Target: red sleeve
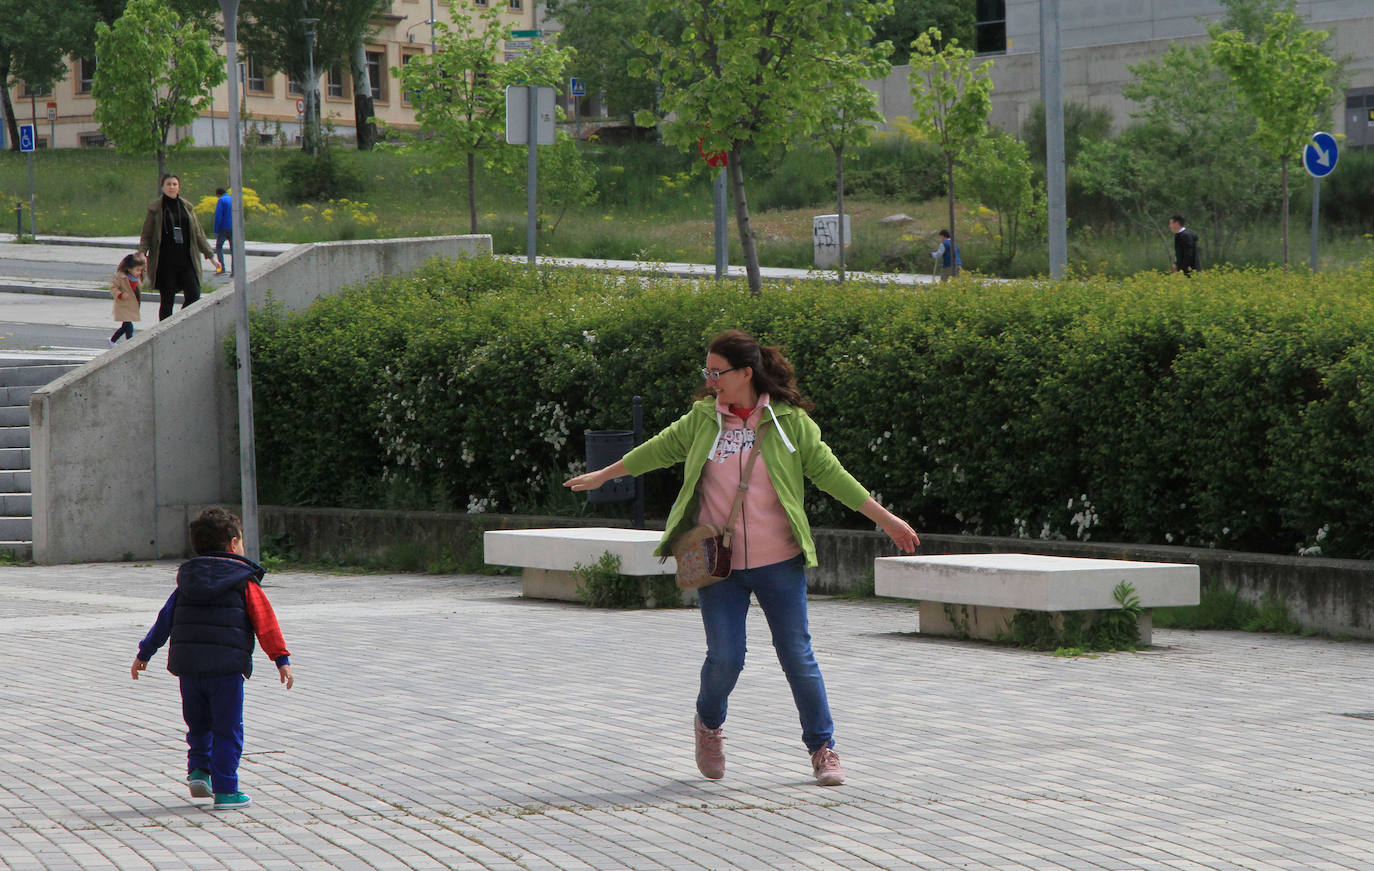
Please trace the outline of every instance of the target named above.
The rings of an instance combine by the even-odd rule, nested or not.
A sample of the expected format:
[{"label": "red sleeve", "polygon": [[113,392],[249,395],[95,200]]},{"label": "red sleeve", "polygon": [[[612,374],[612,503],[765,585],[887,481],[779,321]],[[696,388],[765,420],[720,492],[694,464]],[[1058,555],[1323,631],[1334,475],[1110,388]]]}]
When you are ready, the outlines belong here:
[{"label": "red sleeve", "polygon": [[289,656],[275,613],[265,594],[258,583],[248,583],[245,592],[245,598],[248,614],[259,644],[267,655],[275,662],[281,658]]}]

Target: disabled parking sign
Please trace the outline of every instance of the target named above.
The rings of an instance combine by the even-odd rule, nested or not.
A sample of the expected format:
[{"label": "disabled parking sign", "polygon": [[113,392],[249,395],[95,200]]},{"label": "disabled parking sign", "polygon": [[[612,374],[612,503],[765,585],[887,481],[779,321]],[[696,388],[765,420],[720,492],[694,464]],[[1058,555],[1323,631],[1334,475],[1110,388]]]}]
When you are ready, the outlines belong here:
[{"label": "disabled parking sign", "polygon": [[21,152],[31,152],[35,151],[36,145],[36,139],[35,126],[32,124],[19,125],[19,143]]}]

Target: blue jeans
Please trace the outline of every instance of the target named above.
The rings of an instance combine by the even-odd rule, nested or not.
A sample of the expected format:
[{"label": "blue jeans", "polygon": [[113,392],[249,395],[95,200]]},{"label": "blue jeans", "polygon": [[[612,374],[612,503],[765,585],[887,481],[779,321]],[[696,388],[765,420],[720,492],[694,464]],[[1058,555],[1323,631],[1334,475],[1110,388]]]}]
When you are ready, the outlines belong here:
[{"label": "blue jeans", "polygon": [[237,771],[241,757],[244,737],[243,722],[244,676],[237,674],[224,676],[202,677],[180,677],[183,713],[187,727],[188,759],[188,772],[198,768],[210,771],[213,792],[218,793],[238,792]]},{"label": "blue jeans", "polygon": [[702,667],[697,713],[706,728],[719,728],[726,718],[728,698],[744,665],[746,650],[746,622],[751,594],[757,599],[769,624],[776,654],[789,683],[800,718],[803,742],[811,754],[824,747],[833,747],[833,723],[822,676],[811,647],[808,623],[804,558],[800,555],[782,562],[753,569],[736,570],[726,579],[697,591],[707,642],[707,656]]}]

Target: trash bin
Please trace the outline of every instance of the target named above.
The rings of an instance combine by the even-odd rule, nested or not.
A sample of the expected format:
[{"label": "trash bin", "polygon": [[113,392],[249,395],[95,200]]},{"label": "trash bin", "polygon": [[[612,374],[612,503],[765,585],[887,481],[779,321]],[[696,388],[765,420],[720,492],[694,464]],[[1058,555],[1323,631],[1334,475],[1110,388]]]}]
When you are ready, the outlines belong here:
[{"label": "trash bin", "polygon": [[[813,261],[816,268],[829,268],[838,264],[839,256],[840,235],[839,228],[840,222],[837,213],[813,216]],[[845,214],[843,225],[843,243],[846,249],[852,244],[850,215]]]},{"label": "trash bin", "polygon": [[[620,459],[634,447],[634,432],[629,430],[604,430],[585,432],[587,470],[594,471],[611,464]],[[634,476],[627,475],[611,480],[595,490],[587,491],[588,502],[592,504],[607,504],[634,500],[635,496]]]}]

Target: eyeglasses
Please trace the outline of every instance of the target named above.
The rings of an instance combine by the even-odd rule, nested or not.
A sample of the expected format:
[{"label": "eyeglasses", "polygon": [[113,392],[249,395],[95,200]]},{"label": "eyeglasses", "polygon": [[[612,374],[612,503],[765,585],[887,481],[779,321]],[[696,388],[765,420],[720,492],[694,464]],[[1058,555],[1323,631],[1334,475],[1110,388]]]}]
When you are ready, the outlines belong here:
[{"label": "eyeglasses", "polygon": [[732,367],[732,368],[718,371],[705,368],[700,370],[703,378],[709,381],[718,380],[722,375],[738,370],[744,367]]}]

